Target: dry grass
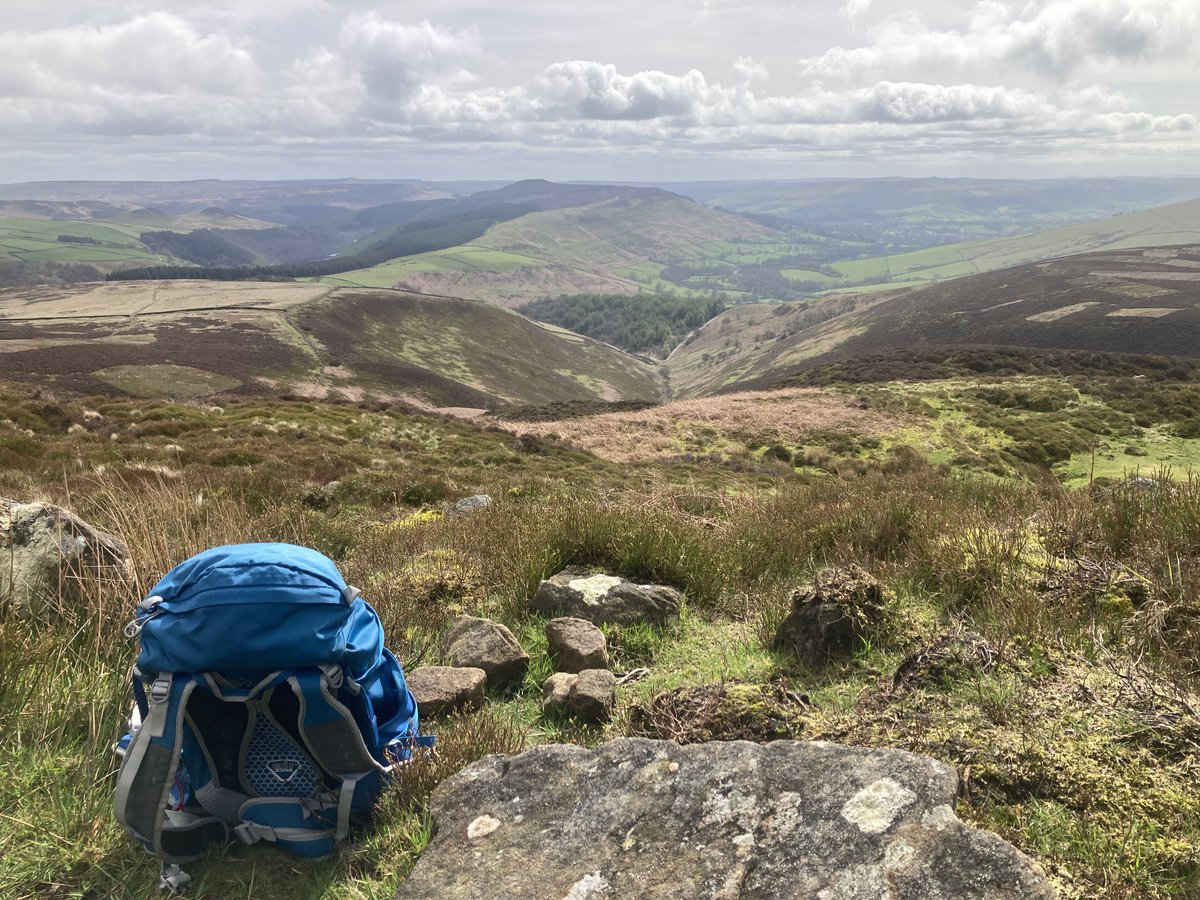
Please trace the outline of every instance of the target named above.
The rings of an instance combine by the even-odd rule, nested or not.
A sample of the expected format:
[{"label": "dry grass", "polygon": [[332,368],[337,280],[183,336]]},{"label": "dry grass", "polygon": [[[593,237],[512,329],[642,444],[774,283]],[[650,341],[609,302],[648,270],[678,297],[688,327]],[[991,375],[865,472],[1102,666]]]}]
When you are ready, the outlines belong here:
[{"label": "dry grass", "polygon": [[556,435],[602,457],[617,462],[649,461],[689,453],[726,455],[776,443],[802,445],[816,432],[837,432],[872,435],[894,430],[901,425],[897,419],[858,407],[850,396],[825,390],[799,388],[773,392],[747,392],[707,398],[678,401],[636,412],[605,413],[593,416],[543,422],[497,422],[504,429],[541,435]]},{"label": "dry grass", "polygon": [[238,307],[285,309],[315,299],[331,290],[328,286],[317,284],[250,282],[219,283],[181,280],[168,282],[144,281],[85,284],[62,287],[26,288],[0,292],[0,317],[18,319],[39,318],[62,319],[128,316]]}]

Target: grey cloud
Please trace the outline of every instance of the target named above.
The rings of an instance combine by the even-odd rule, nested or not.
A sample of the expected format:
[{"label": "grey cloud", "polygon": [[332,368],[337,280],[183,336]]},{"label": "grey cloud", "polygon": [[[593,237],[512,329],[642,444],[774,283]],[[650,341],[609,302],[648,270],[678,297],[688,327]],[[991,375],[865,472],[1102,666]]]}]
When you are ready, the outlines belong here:
[{"label": "grey cloud", "polygon": [[[751,56],[723,64],[725,81],[696,68],[674,74],[654,69],[625,72],[612,63],[584,60],[553,62],[519,85],[485,84],[472,73],[486,54],[482,35],[471,28],[392,20],[375,13],[348,14],[320,40],[282,56],[278,47],[197,26],[176,14],[151,13],[101,27],[81,25],[38,32],[0,32],[0,127],[10,139],[0,158],[14,159],[32,146],[87,147],[86,141],[174,142],[180,153],[296,153],[376,159],[388,150],[482,154],[489,152],[632,154],[709,154],[726,159],[751,154],[821,153],[863,159],[901,147],[918,154],[933,146],[970,155],[985,147],[1038,152],[1070,146],[1166,148],[1197,157],[1196,120],[1190,113],[1150,109],[1137,98],[1100,84],[1047,82],[1032,86],[985,78],[868,77],[874,69],[906,72],[908,55],[967,68],[989,34],[1000,42],[988,52],[1015,65],[1067,69],[1069,58],[1139,57],[1193,37],[1172,32],[1191,8],[1173,0],[1050,0],[1021,17],[999,2],[979,4],[962,32],[931,31],[913,20],[890,20],[865,49],[829,51],[809,66],[815,71],[855,75],[848,84],[830,79],[798,89],[781,88]],[[904,32],[914,40],[892,44],[884,36]]]}]

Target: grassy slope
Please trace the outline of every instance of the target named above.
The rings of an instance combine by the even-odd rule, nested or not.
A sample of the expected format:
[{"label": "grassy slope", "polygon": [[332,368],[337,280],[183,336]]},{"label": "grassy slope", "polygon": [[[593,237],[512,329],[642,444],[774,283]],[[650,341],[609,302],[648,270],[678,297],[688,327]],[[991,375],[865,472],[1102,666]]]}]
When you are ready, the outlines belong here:
[{"label": "grassy slope", "polygon": [[[275,227],[271,224],[216,209],[207,209],[177,216],[168,216],[148,210],[130,211],[110,219],[84,219],[74,220],[16,217],[0,217],[0,260],[11,259],[26,263],[90,263],[105,271],[176,262],[173,258],[152,252],[138,240],[144,231],[168,230],[183,233],[203,228],[222,229],[262,229]],[[58,241],[59,235],[88,238],[101,242],[100,246]]]},{"label": "grassy slope", "polygon": [[1200,391],[1173,382],[1139,385],[1137,378],[980,377],[913,382],[898,381],[834,388],[794,388],[674,401],[638,412],[602,412],[568,419],[502,423],[545,436],[554,435],[615,462],[665,462],[677,460],[717,460],[736,466],[774,465],[789,462],[803,471],[847,474],[881,465],[910,449],[928,462],[982,474],[1009,477],[1032,477],[1046,470],[1073,487],[1086,486],[1090,481],[1166,472],[1175,480],[1186,480],[1200,469]]},{"label": "grassy slope", "polygon": [[904,348],[984,344],[1053,349],[1083,349],[1099,351],[1192,356],[1200,344],[1200,254],[1194,246],[1100,252],[991,272],[915,289],[888,290],[860,295],[838,295],[798,304],[760,305],[731,310],[711,321],[671,357],[672,383],[677,393],[692,395],[733,383],[758,379],[839,360]]},{"label": "grassy slope", "polygon": [[[128,264],[142,265],[158,262],[166,262],[166,258],[151,253],[137,239],[137,230],[118,223],[72,222],[16,218],[0,218],[0,256],[31,263],[50,262],[86,262],[103,265],[107,268]],[[83,237],[103,242],[102,246],[61,242],[57,240],[59,235]]]},{"label": "grassy slope", "polygon": [[655,369],[605,344],[542,327],[504,309],[472,301],[423,297],[391,291],[340,289],[317,284],[167,281],[163,282],[115,282],[59,288],[28,288],[0,292],[0,321],[6,320],[0,366],[5,377],[98,392],[110,386],[142,395],[189,396],[227,392],[294,392],[313,397],[333,396],[358,400],[371,396],[444,406],[486,407],[509,402],[522,404],[588,400],[657,399],[661,390]]},{"label": "grassy slope", "polygon": [[737,216],[708,209],[682,197],[657,192],[649,196],[626,196],[574,207],[535,212],[495,226],[470,245],[417,256],[327,278],[329,283],[380,286],[394,285],[427,292],[483,299],[512,306],[537,297],[580,292],[637,292],[639,288],[679,290],[658,278],[663,265],[681,260],[756,259],[791,246],[780,243],[777,234]]},{"label": "grassy slope", "polygon": [[[145,589],[176,561],[213,543],[265,539],[297,540],[331,554],[379,610],[391,645],[407,666],[438,661],[439,635],[452,616],[465,611],[505,620],[531,655],[530,675],[511,695],[490,694],[481,713],[426,725],[439,735],[440,763],[385,799],[377,823],[336,860],[302,863],[266,847],[234,848],[192,864],[196,898],[350,898],[389,897],[430,835],[424,802],[430,783],[486,753],[552,740],[593,743],[637,729],[658,735],[672,723],[635,713],[663,690],[723,683],[730,709],[709,722],[718,736],[774,716],[797,736],[920,751],[969,771],[958,812],[971,823],[996,830],[1047,866],[1068,898],[1187,897],[1200,888],[1195,774],[1200,746],[1195,690],[1198,563],[1200,504],[1198,487],[1079,492],[1014,480],[948,477],[911,461],[852,478],[805,475],[775,459],[740,467],[717,461],[610,463],[553,440],[531,440],[442,419],[311,403],[234,399],[222,408],[97,398],[83,402],[0,387],[0,496],[54,498],[125,538],[133,549],[134,580],[85,588],[83,599],[31,620],[0,610],[0,770],[0,893],[7,897],[77,896],[142,897],[154,892],[159,866],[118,834],[109,805],[113,762],[108,750],[130,705],[127,680],[134,648],[119,632]],[[688,594],[684,616],[670,630],[609,629],[610,651],[618,672],[645,666],[650,676],[621,689],[615,721],[600,729],[540,716],[541,681],[550,671],[542,622],[527,609],[536,581],[568,562],[595,564],[637,579],[675,583]],[[765,648],[793,586],[828,562],[857,563],[877,574],[887,590],[885,616],[855,652],[814,669]],[[480,490],[497,497],[492,509],[443,521],[440,505]],[[713,420],[728,445],[744,440],[736,424]]]}]

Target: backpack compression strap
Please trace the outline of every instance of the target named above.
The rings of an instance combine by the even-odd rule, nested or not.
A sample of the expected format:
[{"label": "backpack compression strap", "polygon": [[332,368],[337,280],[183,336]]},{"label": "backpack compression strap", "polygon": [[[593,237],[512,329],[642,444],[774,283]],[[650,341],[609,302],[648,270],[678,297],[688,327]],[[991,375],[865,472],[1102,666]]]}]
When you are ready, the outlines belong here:
[{"label": "backpack compression strap", "polygon": [[183,719],[187,701],[196,683],[190,675],[162,673],[150,686],[147,696],[147,714],[125,753],[114,794],[114,812],[119,823],[149,851],[168,863],[184,862],[200,856],[213,838],[228,838],[228,829],[224,822],[214,817],[199,817],[181,811],[168,813],[167,808],[179,765],[184,728]]}]

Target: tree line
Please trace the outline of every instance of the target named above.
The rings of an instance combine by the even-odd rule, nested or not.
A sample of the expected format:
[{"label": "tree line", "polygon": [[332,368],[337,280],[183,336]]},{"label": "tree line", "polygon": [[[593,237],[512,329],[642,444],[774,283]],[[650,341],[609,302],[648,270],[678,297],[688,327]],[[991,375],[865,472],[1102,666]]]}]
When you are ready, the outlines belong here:
[{"label": "tree line", "polygon": [[562,327],[611,344],[629,352],[665,356],[691,332],[719,314],[726,307],[721,301],[709,298],[683,297],[648,294],[619,294],[590,293],[540,299],[524,305],[519,311],[533,319]]}]

